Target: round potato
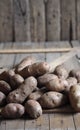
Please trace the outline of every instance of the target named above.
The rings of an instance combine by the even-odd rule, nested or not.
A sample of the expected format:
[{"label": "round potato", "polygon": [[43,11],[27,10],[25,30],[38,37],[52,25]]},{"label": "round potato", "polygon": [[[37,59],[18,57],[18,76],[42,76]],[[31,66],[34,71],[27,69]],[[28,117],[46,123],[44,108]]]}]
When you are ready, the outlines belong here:
[{"label": "round potato", "polygon": [[21,103],[21,105],[32,92],[34,89],[35,91],[35,89],[37,86],[37,81],[34,77],[30,76],[29,78],[25,79],[26,80],[22,83],[24,84],[21,84],[18,88],[11,92],[9,94],[7,97],[7,102],[9,103],[13,103],[11,102],[16,103]]},{"label": "round potato", "polygon": [[64,67],[61,65],[60,65],[56,67],[54,72],[58,77],[62,79],[66,79],[68,76],[68,72],[65,67]]},{"label": "round potato", "polygon": [[47,73],[39,77],[38,76],[38,81],[39,85],[42,85],[40,86],[44,85],[51,80],[59,79],[58,78],[56,75],[52,74],[47,74]]},{"label": "round potato", "polygon": [[5,105],[6,101],[6,97],[4,93],[0,92],[0,106],[1,106]]},{"label": "round potato", "polygon": [[10,77],[10,84],[12,89],[15,89],[19,87],[24,81],[23,77],[18,74],[16,74]]},{"label": "round potato", "polygon": [[26,113],[28,113],[31,118],[35,119],[42,115],[42,109],[40,105],[37,101],[33,100],[28,100],[25,104],[25,109]]},{"label": "round potato", "polygon": [[2,80],[0,80],[0,91],[4,93],[6,96],[11,90],[11,89],[10,85],[6,82]]},{"label": "round potato", "polygon": [[19,118],[23,115],[25,111],[24,106],[20,105],[22,104],[14,103],[9,103],[11,104],[7,104],[2,110],[1,113],[2,117],[7,118],[14,119]]},{"label": "round potato", "polygon": [[60,79],[54,79],[52,80],[51,80],[45,84],[45,86],[48,90],[53,91],[60,92],[64,91],[67,86],[68,86],[68,82],[66,80]]},{"label": "round potato", "polygon": [[53,92],[51,91],[46,93],[38,100],[40,104],[42,107],[43,108],[49,109],[61,106],[67,103],[67,97],[64,95],[58,92]]},{"label": "round potato", "polygon": [[70,102],[72,107],[75,111],[80,112],[80,84],[76,84],[78,85],[75,85],[70,88],[69,95]]}]

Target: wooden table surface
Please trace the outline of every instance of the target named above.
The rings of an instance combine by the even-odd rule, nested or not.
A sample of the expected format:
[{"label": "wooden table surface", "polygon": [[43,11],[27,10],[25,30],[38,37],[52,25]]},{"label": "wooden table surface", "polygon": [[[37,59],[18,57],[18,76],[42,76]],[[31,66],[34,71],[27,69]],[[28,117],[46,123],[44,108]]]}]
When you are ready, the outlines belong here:
[{"label": "wooden table surface", "polygon": [[[68,113],[54,113],[50,114],[44,114],[39,118],[35,120],[29,119],[28,118],[24,119],[8,120],[0,119],[0,130],[80,130],[80,113],[72,114],[73,113],[66,114]],[[64,54],[64,53],[59,52],[61,53],[45,53],[23,54],[0,54],[0,67],[14,66],[17,63],[24,57],[28,55],[32,55],[36,57],[38,60],[39,61],[45,61],[49,62],[53,61],[57,58]],[[67,42],[59,42],[43,43],[39,43],[39,46],[43,46],[47,48],[50,47],[58,47],[60,48],[65,47],[69,47],[80,46],[80,43],[77,41],[73,41],[70,43],[66,41]],[[26,46],[28,47],[29,44],[30,44],[32,48],[33,46],[34,48],[38,45],[37,44],[29,43],[27,42],[28,43],[1,43],[0,45],[0,49],[13,48],[15,47],[18,48],[20,47],[23,48]],[[80,54],[76,55],[76,56],[69,60],[65,63],[64,64],[68,70],[72,69],[73,68],[79,68],[80,66]]]}]

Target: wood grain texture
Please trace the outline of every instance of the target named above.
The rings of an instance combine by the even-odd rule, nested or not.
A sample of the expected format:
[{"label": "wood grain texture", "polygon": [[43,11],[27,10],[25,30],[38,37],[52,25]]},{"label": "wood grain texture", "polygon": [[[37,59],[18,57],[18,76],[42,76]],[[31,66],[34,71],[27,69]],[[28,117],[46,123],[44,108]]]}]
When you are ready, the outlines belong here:
[{"label": "wood grain texture", "polygon": [[13,4],[14,14],[14,40],[17,41],[30,41],[31,40],[30,33],[30,11],[29,4],[29,0],[22,0],[24,1],[20,0],[16,0],[18,1],[14,0]]},{"label": "wood grain texture", "polygon": [[70,40],[74,39],[72,40],[76,39],[76,6],[75,2],[77,1],[73,0],[61,0],[61,40]]},{"label": "wood grain texture", "polygon": [[60,1],[58,0],[47,0],[46,5],[45,3],[46,7],[46,37],[47,41],[55,41],[58,40],[56,41],[60,40],[60,27],[61,29],[60,24]]},{"label": "wood grain texture", "polygon": [[4,0],[0,0],[0,42],[12,41],[13,37],[13,33],[12,35],[13,32],[12,29],[13,25],[12,18],[13,20],[12,15],[12,0],[7,0],[9,1]]},{"label": "wood grain texture", "polygon": [[39,42],[44,41],[45,41],[45,11],[44,0],[30,0],[30,25],[31,23],[30,27],[31,37],[31,41]]}]

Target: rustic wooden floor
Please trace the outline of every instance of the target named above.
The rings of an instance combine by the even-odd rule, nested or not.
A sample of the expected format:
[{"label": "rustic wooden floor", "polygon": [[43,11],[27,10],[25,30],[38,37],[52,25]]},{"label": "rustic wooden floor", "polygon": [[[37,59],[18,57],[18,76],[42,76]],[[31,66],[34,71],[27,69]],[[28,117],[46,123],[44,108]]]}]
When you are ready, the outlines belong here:
[{"label": "rustic wooden floor", "polygon": [[[74,114],[58,113],[55,113],[51,114],[44,114],[39,118],[36,120],[25,119],[9,120],[0,119],[0,130],[80,130],[80,113]],[[33,54],[1,54],[0,57],[0,67],[12,66],[19,62],[21,59],[27,55],[34,55],[39,61],[43,61],[46,60],[48,62],[54,61],[55,59],[64,54],[65,53],[39,53],[35,54],[35,53]],[[80,43],[78,41],[74,41],[70,43],[68,42],[54,42],[54,44],[52,43],[42,43],[38,44],[41,46],[42,45],[46,47],[46,48],[54,46],[55,47],[69,47],[80,46]],[[73,68],[79,68],[80,66],[80,54],[79,54],[74,57],[66,62],[65,65],[69,70]],[[0,49],[7,48],[14,48],[16,45],[16,48],[19,48],[19,46],[28,46],[30,44],[28,43],[20,43],[22,44],[18,43],[5,43],[7,44],[1,43],[0,45]],[[35,46],[32,44],[33,47],[37,46],[36,45],[35,43]]]}]

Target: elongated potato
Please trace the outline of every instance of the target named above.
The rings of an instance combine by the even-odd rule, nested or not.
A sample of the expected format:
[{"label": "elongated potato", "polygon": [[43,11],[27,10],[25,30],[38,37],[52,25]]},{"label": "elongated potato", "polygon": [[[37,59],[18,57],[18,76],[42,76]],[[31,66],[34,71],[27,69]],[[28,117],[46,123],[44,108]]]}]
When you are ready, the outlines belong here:
[{"label": "elongated potato", "polygon": [[41,89],[31,93],[28,97],[29,100],[37,100],[46,92],[47,92],[46,88],[43,88]]},{"label": "elongated potato", "polygon": [[46,93],[38,100],[40,104],[42,107],[43,108],[47,108],[45,109],[49,108],[47,109],[58,107],[63,105],[67,103],[67,97],[64,95],[58,92],[53,92],[51,91]]},{"label": "elongated potato", "polygon": [[11,102],[16,103],[21,103],[22,104],[25,100],[31,93],[32,93],[33,89],[34,91],[37,86],[37,80],[33,77],[32,76],[28,78],[23,82],[24,83],[20,85],[19,88],[15,89],[14,91],[10,92],[7,98],[7,102],[9,103],[13,103]]},{"label": "elongated potato", "polygon": [[2,80],[0,80],[0,91],[4,93],[6,96],[11,90],[11,89],[10,85],[6,82]]},{"label": "elongated potato", "polygon": [[24,81],[23,77],[18,74],[16,74],[10,77],[10,84],[12,89],[15,89],[19,87]]},{"label": "elongated potato", "polygon": [[56,75],[52,74],[45,74],[43,75],[39,77],[38,76],[38,81],[39,85],[44,85],[51,80],[59,79],[58,78]]},{"label": "elongated potato", "polygon": [[7,118],[13,119],[18,118],[19,118],[23,115],[25,111],[24,106],[20,105],[22,104],[14,103],[9,103],[11,104],[7,104],[2,110],[1,113],[2,117]]},{"label": "elongated potato", "polygon": [[75,111],[80,112],[80,84],[76,84],[78,85],[75,85],[70,88],[69,95],[70,102],[72,107]]},{"label": "elongated potato", "polygon": [[80,69],[75,69],[71,70],[69,75],[75,77],[76,77],[77,81],[80,82]]},{"label": "elongated potato", "polygon": [[28,113],[31,118],[35,119],[42,115],[42,109],[40,105],[37,101],[33,100],[28,100],[25,104],[25,109],[26,113]]},{"label": "elongated potato", "polygon": [[24,78],[26,78],[30,76],[34,76],[35,77],[40,76],[48,72],[49,72],[50,67],[48,63],[44,62],[39,62],[35,63],[26,67],[18,73]]},{"label": "elongated potato", "polygon": [[4,93],[0,92],[0,106],[1,106],[5,105],[6,101],[6,97]]},{"label": "elongated potato", "polygon": [[48,90],[53,91],[60,92],[64,91],[67,86],[68,86],[68,82],[66,80],[60,79],[53,79],[51,80],[45,84],[45,86]]},{"label": "elongated potato", "polygon": [[19,72],[27,66],[32,64],[35,63],[36,59],[35,58],[31,56],[28,56],[26,57],[16,66],[15,71],[16,72],[18,73]]},{"label": "elongated potato", "polygon": [[68,76],[68,72],[65,67],[64,67],[61,65],[60,65],[56,67],[54,72],[58,77],[62,79],[66,79]]},{"label": "elongated potato", "polygon": [[3,71],[0,75],[0,80],[3,80],[7,82],[8,84],[10,80],[10,77],[14,75],[15,74],[14,70],[7,70]]}]

